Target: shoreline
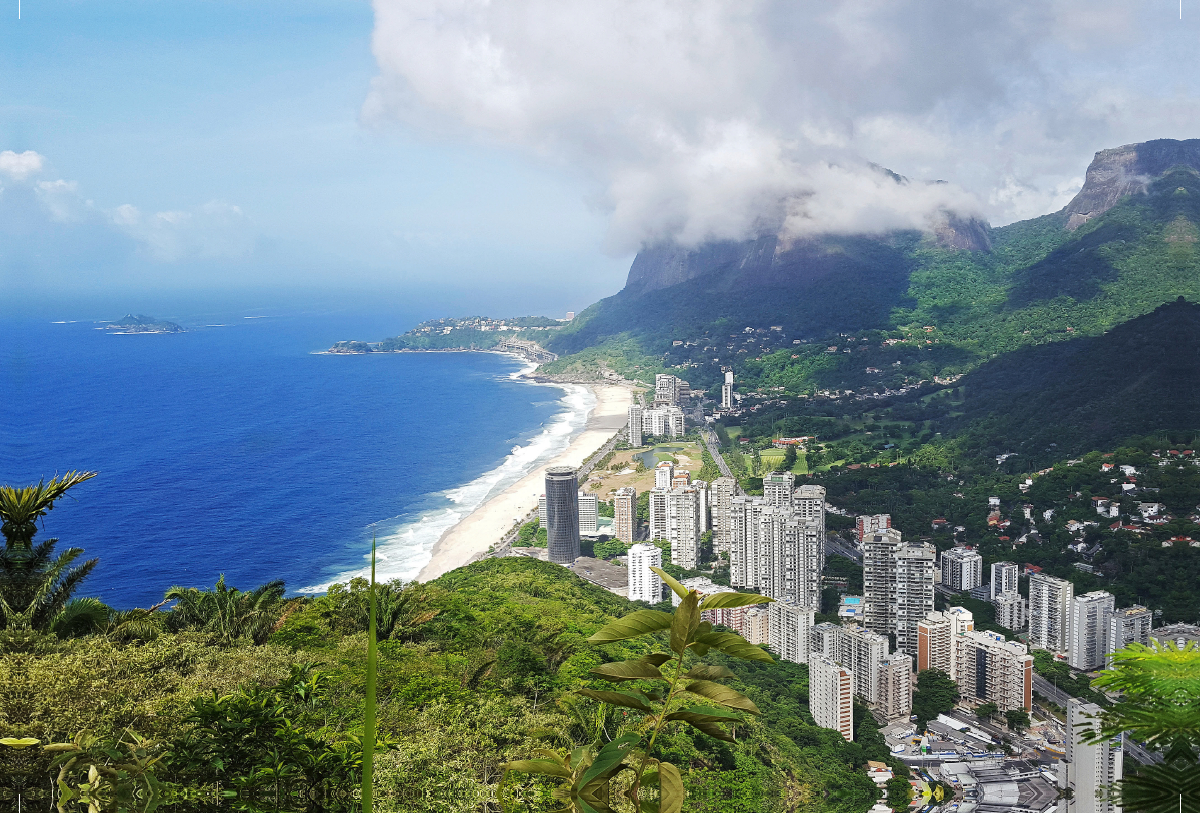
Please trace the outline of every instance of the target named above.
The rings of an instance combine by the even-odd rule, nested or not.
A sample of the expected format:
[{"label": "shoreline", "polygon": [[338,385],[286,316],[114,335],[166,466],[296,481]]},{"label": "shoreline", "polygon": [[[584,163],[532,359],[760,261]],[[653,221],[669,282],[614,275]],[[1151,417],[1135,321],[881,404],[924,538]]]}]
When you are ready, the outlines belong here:
[{"label": "shoreline", "polygon": [[[627,423],[628,408],[633,399],[631,388],[614,384],[576,383],[590,391],[596,400],[582,430],[560,454],[540,465],[503,491],[490,497],[465,517],[444,532],[433,546],[430,559],[422,568],[415,580],[425,582],[480,558],[510,530],[517,519],[536,509],[539,497],[544,491],[544,470],[550,466],[565,465],[577,468]],[[540,379],[531,371],[519,377],[533,383],[564,385],[571,383]]]}]

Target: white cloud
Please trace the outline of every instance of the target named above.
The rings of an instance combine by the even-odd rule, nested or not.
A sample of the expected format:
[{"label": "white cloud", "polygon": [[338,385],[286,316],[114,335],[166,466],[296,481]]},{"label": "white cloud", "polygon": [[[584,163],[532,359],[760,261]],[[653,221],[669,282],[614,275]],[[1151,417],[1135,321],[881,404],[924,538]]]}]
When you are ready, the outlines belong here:
[{"label": "white cloud", "polygon": [[0,174],[6,175],[14,181],[22,181],[40,172],[44,164],[44,158],[36,152],[27,150],[20,153],[9,150],[0,151]]},{"label": "white cloud", "polygon": [[188,210],[171,210],[145,215],[133,204],[124,204],[115,208],[111,214],[111,222],[141,244],[151,258],[164,262],[173,262],[194,258],[227,258],[244,256],[254,249],[254,237],[249,219],[244,214],[240,207],[219,201],[213,201]]},{"label": "white cloud", "polygon": [[55,181],[40,181],[35,186],[38,198],[54,220],[66,222],[74,219],[78,216],[80,209],[86,205],[79,197],[77,182],[59,179]]},{"label": "white cloud", "polygon": [[[622,251],[667,238],[692,243],[786,226],[793,233],[930,226],[947,207],[1002,223],[1060,208],[1075,190],[1093,151],[1156,137],[1191,137],[1200,107],[1192,49],[1196,32],[1161,10],[1112,0],[994,3],[987,0],[511,0],[375,0],[374,50],[380,70],[363,114],[370,122],[398,119],[436,133],[468,134],[590,172],[604,191],[613,249]],[[871,167],[874,162],[914,179],[897,185]]]}]

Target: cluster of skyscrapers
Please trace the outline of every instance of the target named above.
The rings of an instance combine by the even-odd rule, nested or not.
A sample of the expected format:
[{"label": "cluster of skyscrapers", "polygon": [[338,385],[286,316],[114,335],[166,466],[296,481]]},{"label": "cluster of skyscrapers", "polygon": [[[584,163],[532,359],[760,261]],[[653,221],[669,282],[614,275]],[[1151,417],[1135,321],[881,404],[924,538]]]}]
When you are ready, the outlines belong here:
[{"label": "cluster of skyscrapers", "polygon": [[1149,646],[1153,616],[1150,610],[1139,605],[1117,610],[1114,595],[1105,591],[1094,591],[1076,596],[1072,582],[1040,573],[1030,575],[1029,592],[1029,642],[1031,647],[1043,649],[1066,656],[1071,668],[1088,671],[1104,667],[1111,653],[1133,642]]},{"label": "cluster of skyscrapers", "polygon": [[679,406],[680,402],[691,397],[691,391],[688,382],[669,374],[658,374],[656,378],[655,392],[653,406],[645,407],[638,403],[631,404],[628,413],[628,440],[631,446],[637,447],[642,445],[645,436],[677,438],[685,435],[685,423],[684,412]]},{"label": "cluster of skyscrapers", "polygon": [[669,542],[672,563],[692,570],[699,564],[701,536],[710,528],[709,497],[709,484],[701,480],[692,481],[689,470],[676,470],[672,463],[665,461],[658,464],[655,470],[655,484],[649,493],[649,540],[654,541],[664,540]]},{"label": "cluster of skyscrapers", "polygon": [[1032,709],[1033,658],[1024,644],[1008,641],[998,633],[974,630],[973,613],[961,607],[951,607],[943,612],[932,611],[917,624],[917,670],[937,669],[949,675],[958,685],[960,698],[979,704],[993,701],[1000,711]]}]

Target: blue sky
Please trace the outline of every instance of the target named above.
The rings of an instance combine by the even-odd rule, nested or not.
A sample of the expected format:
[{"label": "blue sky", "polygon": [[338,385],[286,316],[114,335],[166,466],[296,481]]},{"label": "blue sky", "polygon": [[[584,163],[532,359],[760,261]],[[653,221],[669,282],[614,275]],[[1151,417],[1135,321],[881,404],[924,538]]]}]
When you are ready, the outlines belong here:
[{"label": "blue sky", "polygon": [[[787,241],[817,233],[936,229],[950,212],[1002,224],[1058,210],[1077,192],[1095,151],[1147,139],[1200,137],[1200,9],[1163,0],[1045,0],[1005,3],[981,0],[373,0],[225,2],[221,0],[26,0],[18,22],[16,0],[2,0],[0,46],[0,304],[105,296],[116,302],[225,293],[248,303],[298,296],[436,301],[450,311],[510,313],[575,311],[622,286],[632,256],[644,245],[747,238],[771,231]],[[877,165],[914,180],[898,186]]]},{"label": "blue sky", "polygon": [[[588,187],[578,178],[510,151],[487,148],[460,136],[436,136],[393,124],[364,125],[359,114],[376,70],[370,47],[374,13],[367,2],[284,2],[24,0],[19,23],[15,0],[0,20],[0,150],[33,151],[44,160],[41,170],[20,180],[5,179],[0,210],[9,232],[0,256],[6,289],[39,296],[183,292],[246,288],[269,298],[294,288],[399,294],[435,288],[460,291],[465,305],[493,301],[548,311],[577,310],[621,287],[630,257],[602,253],[605,217],[585,202]],[[154,220],[159,213],[178,213],[174,223]]]}]

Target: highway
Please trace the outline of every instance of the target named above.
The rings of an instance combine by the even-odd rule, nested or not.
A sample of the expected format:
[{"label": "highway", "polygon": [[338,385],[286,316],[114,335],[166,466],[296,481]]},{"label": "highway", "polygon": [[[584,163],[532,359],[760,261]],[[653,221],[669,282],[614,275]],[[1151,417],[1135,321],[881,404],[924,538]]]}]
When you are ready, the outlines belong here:
[{"label": "highway", "polygon": [[719,444],[714,431],[701,425],[700,432],[706,447],[724,477],[733,477],[732,473],[720,452]]},{"label": "highway", "polygon": [[1057,688],[1052,682],[1047,680],[1039,675],[1033,674],[1033,690],[1062,708],[1066,710],[1068,701],[1073,697],[1062,689]]},{"label": "highway", "polygon": [[847,543],[837,535],[833,533],[827,533],[826,540],[826,554],[840,555],[850,559],[860,564],[863,562],[863,553],[857,550]]}]

